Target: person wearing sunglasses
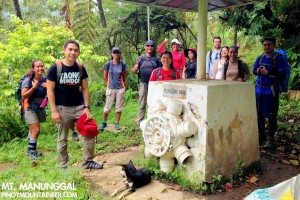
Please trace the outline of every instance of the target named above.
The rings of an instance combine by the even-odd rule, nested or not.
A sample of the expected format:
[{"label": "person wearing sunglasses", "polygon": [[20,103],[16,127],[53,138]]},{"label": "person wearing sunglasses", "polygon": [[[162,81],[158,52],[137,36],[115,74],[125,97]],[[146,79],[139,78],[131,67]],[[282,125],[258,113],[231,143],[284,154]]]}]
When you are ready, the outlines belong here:
[{"label": "person wearing sunglasses", "polygon": [[115,101],[116,103],[115,107],[116,115],[115,130],[121,130],[120,123],[121,114],[124,106],[124,97],[126,88],[125,83],[125,82],[127,75],[127,68],[126,64],[121,61],[121,52],[120,48],[116,46],[112,48],[111,53],[111,61],[109,61],[105,63],[103,68],[104,78],[107,85],[106,92],[106,101],[104,109],[103,121],[99,127],[99,131],[103,131],[106,126],[107,128],[107,119],[114,103]]},{"label": "person wearing sunglasses", "polygon": [[145,55],[139,56],[136,60],[134,65],[132,69],[132,73],[134,74],[138,74],[138,78],[140,83],[139,86],[139,109],[137,113],[137,123],[136,130],[140,129],[140,124],[141,122],[144,118],[146,110],[147,99],[148,89],[149,80],[152,72],[154,69],[158,68],[159,64],[159,59],[156,55],[156,43],[152,40],[148,40],[145,44],[144,46],[145,50]]},{"label": "person wearing sunglasses", "polygon": [[[174,39],[171,42],[172,51],[171,49],[172,56],[172,60],[174,68],[180,72],[180,75],[182,75],[182,72],[186,64],[186,58],[183,51],[182,53],[180,50],[182,44],[177,40],[179,39]],[[165,52],[164,48],[168,40],[169,39],[165,38],[164,42],[161,44],[157,50],[160,54],[163,54]]]}]

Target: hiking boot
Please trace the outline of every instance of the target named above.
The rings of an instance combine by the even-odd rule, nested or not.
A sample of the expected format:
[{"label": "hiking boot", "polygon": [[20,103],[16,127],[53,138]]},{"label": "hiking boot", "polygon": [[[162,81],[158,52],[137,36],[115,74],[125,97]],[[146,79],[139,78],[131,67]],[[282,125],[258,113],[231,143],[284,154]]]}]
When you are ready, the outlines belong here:
[{"label": "hiking boot", "polygon": [[259,146],[263,146],[267,140],[268,139],[264,136],[259,136]]},{"label": "hiking boot", "polygon": [[35,150],[29,150],[28,152],[27,150],[27,155],[30,156],[31,159],[34,160],[38,160],[38,158],[39,156],[37,151]]},{"label": "hiking boot", "polygon": [[119,123],[115,123],[115,129],[117,130],[121,130],[120,124]]},{"label": "hiking boot", "polygon": [[267,141],[263,147],[263,148],[270,149],[274,148],[275,147],[275,143],[274,138],[268,138]]},{"label": "hiking boot", "polygon": [[103,168],[103,164],[101,162],[100,164],[93,161],[87,161],[84,165],[83,163],[83,167],[86,169],[102,169]]},{"label": "hiking boot", "polygon": [[102,123],[99,127],[98,129],[101,131],[103,131],[106,126],[107,128],[107,123],[106,122],[102,122]]},{"label": "hiking boot", "polygon": [[72,140],[77,141],[79,141],[79,138],[77,132],[73,132],[72,135]]}]

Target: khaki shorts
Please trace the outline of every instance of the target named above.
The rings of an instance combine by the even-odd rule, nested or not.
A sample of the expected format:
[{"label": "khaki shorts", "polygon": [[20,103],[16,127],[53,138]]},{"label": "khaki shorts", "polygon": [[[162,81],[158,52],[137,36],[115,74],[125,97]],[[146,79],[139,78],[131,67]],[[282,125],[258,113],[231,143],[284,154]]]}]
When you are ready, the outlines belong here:
[{"label": "khaki shorts", "polygon": [[120,89],[113,89],[107,88],[106,91],[106,104],[104,110],[105,113],[109,113],[111,111],[114,101],[116,101],[116,106],[115,104],[116,110],[116,112],[121,112],[123,110],[124,104],[125,87],[124,87]]},{"label": "khaki shorts", "polygon": [[23,111],[25,112],[24,115],[24,122],[27,124],[39,123],[47,121],[46,120],[46,114],[45,110],[41,110],[36,113],[36,112],[29,110],[27,111]]}]

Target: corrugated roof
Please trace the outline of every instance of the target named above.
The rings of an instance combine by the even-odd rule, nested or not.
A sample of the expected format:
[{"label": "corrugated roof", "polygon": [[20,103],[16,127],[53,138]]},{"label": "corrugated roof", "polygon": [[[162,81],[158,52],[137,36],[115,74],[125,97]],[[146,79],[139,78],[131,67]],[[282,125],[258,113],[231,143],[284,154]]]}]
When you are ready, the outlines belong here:
[{"label": "corrugated roof", "polygon": [[[162,7],[166,7],[188,11],[197,11],[198,9],[198,2],[202,0],[122,0],[120,1],[127,2],[145,4],[151,6]],[[224,8],[227,8],[236,5],[244,5],[252,3],[259,0],[208,0],[208,11],[212,11]]]}]

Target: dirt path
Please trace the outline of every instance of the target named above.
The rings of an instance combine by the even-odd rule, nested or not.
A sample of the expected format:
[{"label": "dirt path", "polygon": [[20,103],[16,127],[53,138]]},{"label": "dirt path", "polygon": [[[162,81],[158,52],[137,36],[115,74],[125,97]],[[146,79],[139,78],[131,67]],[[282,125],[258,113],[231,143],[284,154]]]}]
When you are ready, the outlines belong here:
[{"label": "dirt path", "polygon": [[[238,200],[242,199],[255,189],[269,187],[299,174],[300,170],[299,168],[292,166],[283,164],[271,159],[262,156],[261,162],[262,164],[262,173],[258,176],[259,180],[254,184],[243,182],[243,183],[234,185],[232,191],[230,190],[224,191],[217,194],[203,196],[187,191],[178,191],[172,190],[170,186],[153,179],[150,184],[141,188],[137,189],[137,191],[127,196],[126,199],[131,200],[178,200],[185,199],[194,200],[198,199],[209,200]],[[118,164],[126,163],[131,159],[136,158],[140,152],[139,147],[130,147],[121,152],[115,153],[110,153],[99,156],[97,156],[96,160],[105,161],[103,170],[96,170],[86,171],[85,175],[89,181],[91,181],[93,190],[101,194],[104,199],[116,199],[109,196],[116,188],[120,187],[122,180],[120,173],[121,168]]]}]

